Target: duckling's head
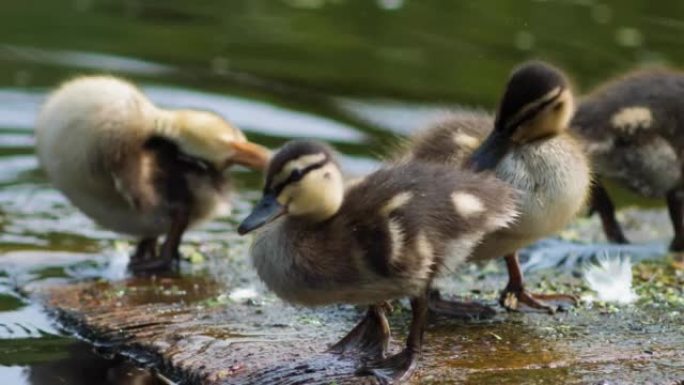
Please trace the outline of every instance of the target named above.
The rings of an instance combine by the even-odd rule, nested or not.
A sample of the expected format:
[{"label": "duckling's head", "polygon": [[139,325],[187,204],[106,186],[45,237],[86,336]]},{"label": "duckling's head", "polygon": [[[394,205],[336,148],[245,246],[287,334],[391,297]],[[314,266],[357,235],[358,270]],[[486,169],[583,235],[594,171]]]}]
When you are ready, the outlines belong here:
[{"label": "duckling's head", "polygon": [[515,69],[511,74],[499,106],[494,129],[490,135],[471,158],[472,167],[478,170],[494,168],[507,152],[512,147],[552,137],[561,133],[567,129],[574,110],[574,100],[567,78],[559,69],[540,61],[531,61],[523,64]]},{"label": "duckling's head", "polygon": [[181,152],[187,156],[209,163],[218,170],[223,170],[234,164],[238,164],[254,169],[263,170],[268,163],[270,152],[264,147],[248,141],[243,133],[220,116],[212,112],[195,110],[179,110],[168,112],[160,117],[156,125],[156,135],[175,144]]},{"label": "duckling's head", "polygon": [[344,195],[344,184],[341,172],[334,158],[333,152],[327,145],[313,141],[289,141],[274,156],[269,164],[262,198],[250,214],[240,225],[237,231],[241,234],[245,234],[266,224],[285,214],[303,219],[313,223],[324,221],[336,214],[342,203]]}]

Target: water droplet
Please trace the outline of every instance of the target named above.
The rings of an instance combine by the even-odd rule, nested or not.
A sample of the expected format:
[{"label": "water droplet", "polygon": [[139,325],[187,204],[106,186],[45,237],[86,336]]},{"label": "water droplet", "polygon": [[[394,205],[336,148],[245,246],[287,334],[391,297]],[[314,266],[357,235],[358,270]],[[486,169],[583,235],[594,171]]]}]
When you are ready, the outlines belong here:
[{"label": "water droplet", "polygon": [[377,3],[379,7],[385,10],[396,10],[401,8],[404,4],[404,0],[378,0]]},{"label": "water droplet", "polygon": [[597,23],[602,24],[607,24],[612,19],[613,13],[612,8],[605,4],[596,4],[591,10],[592,17]]},{"label": "water droplet", "polygon": [[624,47],[638,47],[642,45],[644,40],[642,33],[638,30],[634,28],[628,27],[621,27],[616,32],[616,40],[618,44]]},{"label": "water droplet", "polygon": [[535,37],[528,31],[519,31],[515,36],[514,45],[520,50],[530,50],[534,47],[535,41]]}]

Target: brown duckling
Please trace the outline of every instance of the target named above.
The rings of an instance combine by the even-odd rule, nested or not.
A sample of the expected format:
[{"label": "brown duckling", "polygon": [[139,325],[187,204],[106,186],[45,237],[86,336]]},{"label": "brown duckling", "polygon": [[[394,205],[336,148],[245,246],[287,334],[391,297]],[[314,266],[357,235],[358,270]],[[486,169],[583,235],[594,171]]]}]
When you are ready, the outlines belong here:
[{"label": "brown duckling", "polygon": [[[514,70],[508,82],[495,119],[485,113],[453,114],[414,136],[410,154],[410,158],[449,163],[460,167],[466,164],[476,172],[489,171],[521,192],[518,208],[520,215],[513,225],[486,236],[469,257],[474,262],[505,256],[510,280],[500,298],[500,304],[510,310],[516,309],[520,302],[532,307],[552,312],[556,309],[543,300],[575,301],[573,296],[531,294],[525,290],[517,253],[518,249],[559,231],[571,221],[585,204],[590,183],[589,165],[579,145],[567,131],[574,108],[573,96],[563,72],[547,64],[535,61],[523,64]],[[441,302],[434,305],[448,312],[448,304]],[[461,308],[455,307],[452,313],[459,315]]]},{"label": "brown duckling", "polygon": [[[670,246],[671,251],[684,251],[684,186],[682,178],[684,143],[684,109],[681,104],[684,94],[684,73],[670,70],[636,71],[608,82],[595,90],[582,100],[572,122],[573,130],[581,136],[599,177],[612,180],[638,194],[650,198],[665,198],[674,230],[674,238]],[[598,179],[594,185],[591,204],[593,211],[599,213],[607,239],[617,243],[628,243],[615,216],[615,208],[606,190]]]},{"label": "brown duckling", "polygon": [[[66,82],[50,95],[41,110],[36,124],[37,152],[41,164],[51,182],[77,207],[101,226],[117,232],[132,235],[140,239],[129,266],[135,271],[169,269],[178,261],[181,238],[186,229],[213,216],[220,209],[230,209],[228,198],[230,179],[227,170],[233,163],[262,170],[268,162],[269,150],[248,141],[242,132],[214,113],[195,110],[165,110],[156,106],[131,83],[109,76],[85,76]],[[157,237],[167,235],[157,256]]]},{"label": "brown duckling", "polygon": [[[269,164],[262,199],[239,227],[239,233],[244,234],[264,226],[257,234],[251,249],[252,258],[259,276],[279,297],[291,303],[312,306],[340,303],[370,305],[367,316],[344,338],[331,349],[336,352],[358,352],[373,355],[375,359],[357,373],[374,375],[382,382],[400,381],[409,377],[415,368],[420,353],[427,308],[427,293],[434,276],[464,261],[483,236],[509,224],[516,214],[513,189],[495,178],[436,164],[409,162],[387,166],[345,188],[341,172],[329,147],[313,141],[292,141],[283,146]],[[399,354],[384,359],[390,332],[381,302],[410,297],[413,317],[405,349]]]}]

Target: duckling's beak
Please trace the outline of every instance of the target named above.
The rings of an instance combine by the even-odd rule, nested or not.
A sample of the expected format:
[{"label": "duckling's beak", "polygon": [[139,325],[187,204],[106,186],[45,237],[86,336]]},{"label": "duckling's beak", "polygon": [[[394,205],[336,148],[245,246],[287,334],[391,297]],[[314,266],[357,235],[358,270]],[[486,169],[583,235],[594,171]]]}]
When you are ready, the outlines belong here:
[{"label": "duckling's beak", "polygon": [[471,170],[478,172],[495,169],[501,160],[509,150],[511,146],[510,136],[501,133],[500,130],[495,129],[481,145],[474,152],[469,159],[468,164]]},{"label": "duckling's beak", "polygon": [[234,151],[234,155],[229,160],[229,164],[239,164],[257,170],[263,170],[267,168],[271,153],[267,148],[257,144],[245,141],[246,142],[232,142],[231,145]]},{"label": "duckling's beak", "polygon": [[238,233],[242,235],[246,234],[278,218],[286,212],[286,208],[277,201],[276,195],[272,193],[269,193],[264,195],[258,204],[253,209],[249,216],[242,221],[238,228]]}]

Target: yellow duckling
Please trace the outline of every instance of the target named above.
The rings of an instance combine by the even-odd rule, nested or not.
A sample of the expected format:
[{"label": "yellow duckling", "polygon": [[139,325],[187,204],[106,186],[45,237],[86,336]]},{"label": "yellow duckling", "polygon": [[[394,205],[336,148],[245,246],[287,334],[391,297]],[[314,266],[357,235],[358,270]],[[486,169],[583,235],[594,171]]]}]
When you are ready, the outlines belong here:
[{"label": "yellow duckling", "polygon": [[[386,167],[345,188],[342,175],[330,148],[318,142],[294,141],[286,144],[273,158],[268,168],[262,199],[239,227],[239,233],[244,234],[266,225],[256,236],[250,252],[259,277],[280,297],[289,302],[309,306],[343,303],[371,305],[365,319],[331,349],[340,353],[354,351],[375,356],[376,360],[358,370],[358,374],[372,374],[384,383],[406,379],[414,370],[420,353],[427,308],[427,294],[434,276],[465,260],[484,235],[508,225],[516,215],[513,189],[494,178],[437,164],[410,162]],[[413,317],[405,349],[399,354],[384,359],[389,334],[388,326],[381,303],[403,297],[411,298]]]},{"label": "yellow duckling", "polygon": [[[674,238],[670,245],[671,251],[684,251],[684,187],[682,177],[684,143],[681,138],[684,117],[681,103],[684,96],[684,73],[671,70],[650,70],[633,72],[600,86],[581,101],[572,123],[574,132],[580,135],[600,177],[612,180],[644,197],[666,199],[674,231]],[[611,242],[628,243],[616,218],[614,206],[607,192],[600,181],[596,181],[592,194],[592,209],[599,213],[607,237]]]},{"label": "yellow duckling", "polygon": [[[37,153],[41,164],[51,182],[76,206],[100,225],[111,230],[141,238],[129,265],[134,271],[171,268],[179,259],[178,249],[183,233],[187,228],[212,217],[219,208],[230,208],[227,198],[230,182],[227,170],[233,163],[262,170],[268,162],[269,152],[261,146],[248,142],[242,132],[214,113],[194,110],[165,110],[156,106],[131,83],[109,76],[87,76],[68,81],[51,94],[41,109],[36,125]],[[157,257],[157,237],[164,234],[166,238]]]},{"label": "yellow duckling", "polygon": [[[589,165],[582,150],[576,141],[568,132],[568,125],[574,110],[574,100],[566,78],[558,69],[541,62],[528,62],[515,69],[508,82],[495,119],[485,113],[454,114],[422,132],[417,133],[413,140],[410,157],[420,159],[463,166],[464,162],[476,172],[489,171],[521,192],[518,208],[520,215],[513,225],[486,236],[470,255],[470,260],[478,261],[505,256],[510,279],[500,298],[501,305],[510,310],[517,309],[519,303],[552,312],[556,309],[543,300],[574,300],[573,296],[531,294],[525,290],[516,250],[539,239],[556,233],[569,223],[584,206],[591,181]],[[435,306],[448,312],[449,304],[440,301]],[[453,313],[458,316],[461,308],[453,307]]]}]

